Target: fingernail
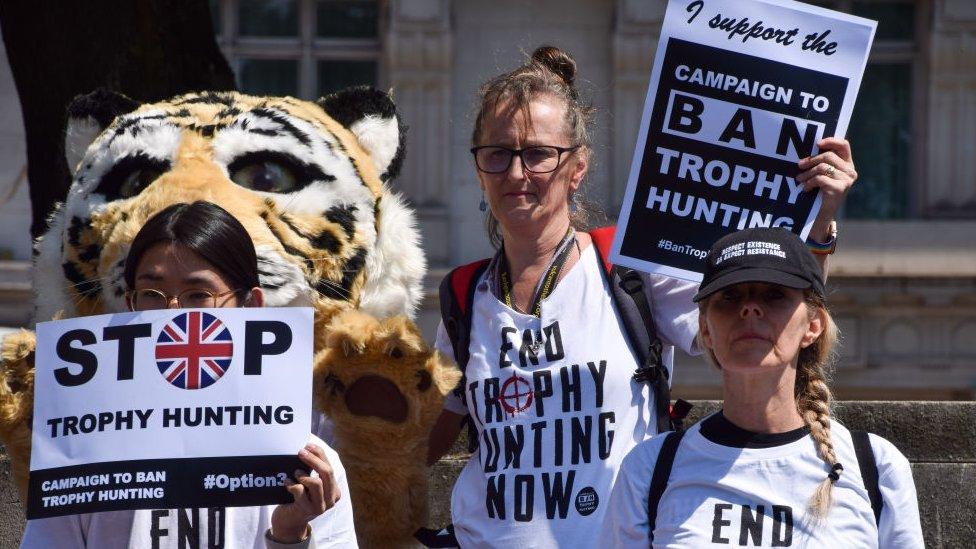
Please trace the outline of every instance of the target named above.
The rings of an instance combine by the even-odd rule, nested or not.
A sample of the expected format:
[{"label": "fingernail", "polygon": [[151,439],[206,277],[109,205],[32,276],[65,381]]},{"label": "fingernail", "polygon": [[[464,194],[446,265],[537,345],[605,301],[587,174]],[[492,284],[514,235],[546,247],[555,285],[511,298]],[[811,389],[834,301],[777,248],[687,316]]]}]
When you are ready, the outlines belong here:
[{"label": "fingernail", "polygon": [[300,450],[298,454],[301,457],[306,457],[309,455],[309,451],[306,449],[304,448]]}]

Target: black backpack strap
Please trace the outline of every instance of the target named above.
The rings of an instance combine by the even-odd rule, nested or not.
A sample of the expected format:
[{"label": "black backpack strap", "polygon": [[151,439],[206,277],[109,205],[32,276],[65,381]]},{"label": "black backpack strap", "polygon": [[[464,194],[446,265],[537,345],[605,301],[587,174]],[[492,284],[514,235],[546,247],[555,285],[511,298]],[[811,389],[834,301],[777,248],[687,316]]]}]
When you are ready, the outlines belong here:
[{"label": "black backpack strap", "polygon": [[[454,357],[462,376],[453,392],[466,405],[466,367],[470,357],[470,338],[474,297],[478,282],[490,263],[488,259],[479,261],[455,268],[444,277],[439,286],[439,295],[441,318],[452,346]],[[458,544],[453,523],[441,529],[420,528],[414,534],[414,538],[424,546],[430,548],[457,548]],[[474,452],[478,449],[477,429],[469,413],[462,421],[462,428],[467,427],[468,439],[468,452]]]},{"label": "black backpack strap", "polygon": [[648,532],[650,540],[653,541],[653,534],[655,529],[658,507],[669,480],[677,450],[685,431],[676,431],[667,434],[657,458],[650,484],[648,499]]},{"label": "black backpack strap", "polygon": [[473,302],[478,280],[487,268],[489,263],[489,259],[485,259],[453,269],[441,282],[439,288],[439,297],[442,321],[451,342],[455,360],[463,374],[469,358],[469,349]]},{"label": "black backpack strap", "polygon": [[588,231],[598,252],[604,272],[607,276],[613,300],[624,327],[628,340],[638,359],[638,367],[633,376],[636,381],[649,383],[655,398],[655,414],[658,432],[681,430],[684,418],[693,405],[679,399],[672,408],[671,401],[669,373],[663,363],[662,355],[663,345],[657,333],[651,309],[640,273],[632,269],[612,264],[609,258],[616,227],[610,226]]},{"label": "black backpack strap", "polygon": [[853,445],[864,485],[868,493],[872,509],[877,523],[880,523],[880,519],[883,503],[879,487],[879,474],[876,459],[870,441],[869,433],[865,431],[850,431]]},{"label": "black backpack strap", "polygon": [[[452,346],[454,357],[462,376],[454,392],[462,402],[466,404],[466,395],[464,389],[466,385],[466,366],[470,357],[469,351],[473,304],[477,283],[489,265],[491,260],[485,259],[453,269],[441,282],[439,288],[439,297],[442,321]],[[463,423],[468,427],[468,450],[472,452],[477,448],[476,430],[472,424],[470,416],[465,416]]]},{"label": "black backpack strap", "polygon": [[629,340],[638,356],[639,364],[633,376],[636,381],[649,383],[655,396],[655,402],[658,433],[675,430],[675,426],[671,416],[671,401],[669,373],[663,363],[662,356],[663,345],[657,334],[651,310],[640,274],[632,269],[614,265],[610,274],[611,291]]}]

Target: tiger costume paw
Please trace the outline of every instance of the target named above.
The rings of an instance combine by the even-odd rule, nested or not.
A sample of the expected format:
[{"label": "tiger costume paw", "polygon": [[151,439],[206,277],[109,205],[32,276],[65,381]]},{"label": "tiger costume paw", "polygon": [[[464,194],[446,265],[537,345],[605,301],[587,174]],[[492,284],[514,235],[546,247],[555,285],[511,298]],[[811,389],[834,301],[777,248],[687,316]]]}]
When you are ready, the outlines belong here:
[{"label": "tiger costume paw", "polygon": [[10,457],[13,476],[19,490],[22,502],[26,502],[31,442],[31,430],[34,390],[34,361],[36,342],[35,333],[24,330],[5,336],[0,344],[0,437]]},{"label": "tiger costume paw", "polygon": [[428,347],[416,326],[403,316],[380,320],[359,311],[346,311],[332,319],[327,329],[326,346],[315,358],[315,403],[334,422],[337,451],[347,472],[355,515],[385,517],[381,524],[357,523],[357,534],[362,547],[400,547],[413,544],[412,532],[426,523],[427,481],[426,455],[429,432],[441,411],[445,395],[455,387],[462,375],[453,363]]},{"label": "tiger costume paw", "polygon": [[387,441],[392,447],[402,450],[401,440],[394,444],[389,439],[392,433],[405,437],[420,437],[425,444],[429,430],[441,411],[444,396],[454,388],[460,378],[460,373],[452,362],[428,347],[414,323],[402,316],[391,317],[380,321],[355,309],[336,314],[328,324],[325,348],[317,354],[315,361],[315,396],[317,406],[336,423],[337,428],[378,435],[372,442],[383,445]]}]

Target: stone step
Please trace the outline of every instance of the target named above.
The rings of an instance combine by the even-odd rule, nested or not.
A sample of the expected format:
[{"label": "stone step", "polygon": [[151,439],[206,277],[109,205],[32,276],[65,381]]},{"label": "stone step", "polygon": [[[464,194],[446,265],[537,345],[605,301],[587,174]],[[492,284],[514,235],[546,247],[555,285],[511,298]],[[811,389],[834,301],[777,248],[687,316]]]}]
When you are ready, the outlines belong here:
[{"label": "stone step", "polygon": [[33,308],[32,301],[31,265],[29,261],[0,260],[0,326],[15,327],[26,327],[29,323]]},{"label": "stone step", "polygon": [[[881,436],[889,440],[914,463],[976,463],[976,401],[843,401],[835,404],[835,415],[838,421],[853,430],[864,430]],[[693,407],[685,423],[687,427],[721,407],[721,401],[710,400],[706,401],[692,401]],[[462,432],[445,459],[463,462],[468,457],[466,432]]]},{"label": "stone step", "polygon": [[[835,404],[835,415],[838,421],[850,429],[867,431],[881,436],[892,442],[912,463],[976,463],[976,401],[964,401],[933,402],[929,401],[843,401]],[[686,425],[690,425],[708,414],[718,410],[721,405],[721,401],[695,401]]]},{"label": "stone step", "polygon": [[[976,504],[976,402],[945,402],[873,401],[855,402],[847,401],[836,404],[836,417],[849,428],[867,430],[889,439],[910,459],[916,484],[925,540],[928,547],[968,547],[976,538],[976,524],[971,517]],[[430,469],[429,482],[430,527],[443,526],[450,522],[450,499],[454,482],[467,461],[466,436],[462,434],[449,454]],[[11,480],[8,459],[0,446],[0,547],[16,547],[23,528],[23,514],[16,491]],[[720,401],[696,401],[689,420],[694,421],[719,408]]]}]

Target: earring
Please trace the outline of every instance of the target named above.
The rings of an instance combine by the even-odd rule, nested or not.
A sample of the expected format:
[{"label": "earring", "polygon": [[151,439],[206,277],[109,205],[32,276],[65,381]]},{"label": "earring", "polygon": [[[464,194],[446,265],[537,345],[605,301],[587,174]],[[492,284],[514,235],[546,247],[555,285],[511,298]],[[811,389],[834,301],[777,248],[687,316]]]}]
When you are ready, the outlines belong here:
[{"label": "earring", "polygon": [[487,204],[484,197],[482,195],[479,206],[479,210],[482,212],[486,212],[487,210]]},{"label": "earring", "polygon": [[569,198],[569,210],[571,214],[576,214],[578,210],[578,204],[575,195],[571,195]]}]

